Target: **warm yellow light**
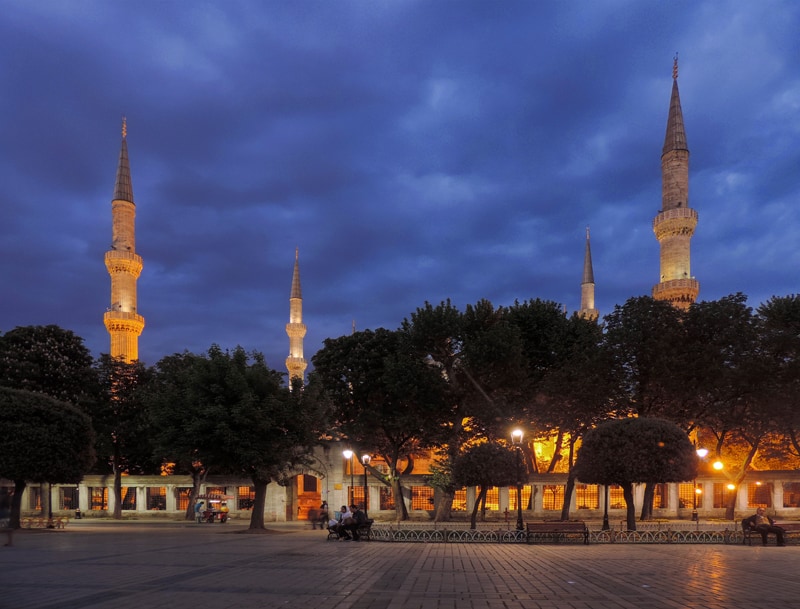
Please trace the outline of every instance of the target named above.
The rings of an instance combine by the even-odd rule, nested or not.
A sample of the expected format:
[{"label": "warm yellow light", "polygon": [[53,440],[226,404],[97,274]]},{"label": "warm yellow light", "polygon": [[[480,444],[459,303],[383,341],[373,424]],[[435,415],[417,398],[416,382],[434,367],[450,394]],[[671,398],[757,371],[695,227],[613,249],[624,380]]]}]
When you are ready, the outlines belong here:
[{"label": "warm yellow light", "polygon": [[708,449],[701,448],[696,450],[696,452],[699,458],[705,458],[708,454]]},{"label": "warm yellow light", "polygon": [[724,468],[724,464],[720,461],[717,461],[713,463],[713,469],[717,470],[721,470]]},{"label": "warm yellow light", "polygon": [[702,494],[702,489],[698,487],[699,488],[695,488],[695,493],[698,495]]},{"label": "warm yellow light", "polygon": [[362,463],[362,464],[366,465],[370,463],[371,458],[370,455],[366,454],[364,454],[361,459]]},{"label": "warm yellow light", "polygon": [[349,460],[353,455],[354,454],[352,450],[346,449],[342,453],[345,458]]},{"label": "warm yellow light", "polygon": [[758,480],[755,484],[758,486],[760,486],[762,483],[759,481]]},{"label": "warm yellow light", "polygon": [[731,483],[727,485],[727,489],[730,490],[735,490],[735,488],[736,488],[734,484]]},{"label": "warm yellow light", "polygon": [[517,444],[521,444],[522,442],[523,435],[524,435],[522,430],[520,429],[516,429],[511,432],[512,443]]}]

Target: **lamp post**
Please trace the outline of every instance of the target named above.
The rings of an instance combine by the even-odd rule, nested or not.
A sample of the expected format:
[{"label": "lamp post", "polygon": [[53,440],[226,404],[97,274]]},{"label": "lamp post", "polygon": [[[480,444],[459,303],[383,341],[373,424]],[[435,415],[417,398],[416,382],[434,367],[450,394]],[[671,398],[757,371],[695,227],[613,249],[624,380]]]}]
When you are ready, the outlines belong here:
[{"label": "lamp post", "polygon": [[371,458],[368,454],[364,454],[361,459],[364,470],[364,511],[365,517],[368,517],[368,512],[367,508],[368,504],[368,490],[367,477],[368,475],[367,466],[370,462]]},{"label": "lamp post", "polygon": [[[693,503],[692,520],[697,523],[697,528],[699,531],[699,518],[697,509],[698,505],[698,496],[702,491],[697,487],[697,483],[696,478],[693,482]],[[707,455],[709,451],[703,448],[698,448],[700,449],[696,449],[696,454],[700,460],[704,459]]]},{"label": "lamp post", "polygon": [[520,429],[516,429],[511,432],[512,444],[517,447],[516,455],[517,511],[517,519],[516,530],[521,531],[524,529],[521,500],[522,494],[522,484],[521,479],[522,475],[521,470],[521,456],[523,436],[523,431]]},{"label": "lamp post", "polygon": [[608,511],[609,495],[609,485],[605,483],[604,488],[604,510],[603,521],[602,525],[601,530],[605,531],[610,530]]},{"label": "lamp post", "polygon": [[352,496],[354,485],[354,475],[352,458],[354,454],[353,450],[347,449],[342,452],[345,459],[349,461],[351,473],[351,482],[350,489],[351,487],[350,496],[347,501],[348,505],[354,502],[352,500]]}]

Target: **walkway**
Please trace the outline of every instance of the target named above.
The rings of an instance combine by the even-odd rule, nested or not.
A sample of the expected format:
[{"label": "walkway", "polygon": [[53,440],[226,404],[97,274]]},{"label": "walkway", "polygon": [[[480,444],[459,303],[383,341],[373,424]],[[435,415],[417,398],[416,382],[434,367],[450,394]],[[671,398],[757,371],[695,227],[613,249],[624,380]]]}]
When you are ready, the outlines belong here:
[{"label": "walkway", "polygon": [[705,609],[800,609],[800,545],[787,548],[733,545],[577,545],[438,544],[326,542],[325,533],[281,524],[269,535],[238,534],[244,526],[171,523],[73,521],[65,531],[20,531],[12,548],[0,547],[0,609],[480,609],[671,609],[689,607]]}]

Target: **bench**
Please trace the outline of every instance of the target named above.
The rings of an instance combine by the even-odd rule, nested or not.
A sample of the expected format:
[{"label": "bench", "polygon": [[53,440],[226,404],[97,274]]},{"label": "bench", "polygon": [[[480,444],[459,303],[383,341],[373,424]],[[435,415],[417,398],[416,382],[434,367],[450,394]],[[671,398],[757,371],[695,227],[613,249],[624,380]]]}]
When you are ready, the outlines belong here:
[{"label": "bench", "polygon": [[[749,518],[741,520],[743,535],[743,544],[752,545],[753,538],[760,541],[762,537],[760,532],[749,526]],[[788,543],[791,538],[800,537],[800,522],[784,522],[786,523],[775,522],[775,526],[783,528],[785,532],[784,539]],[[770,537],[776,537],[771,532],[767,537],[769,543]]]},{"label": "bench", "polygon": [[[369,519],[365,522],[358,526],[357,530],[358,538],[364,541],[371,541],[371,527],[374,522],[374,519]],[[327,530],[328,531],[327,540],[338,540],[339,536],[338,531],[329,526],[328,525]]]},{"label": "bench", "polygon": [[589,531],[584,521],[570,521],[566,522],[554,521],[545,521],[543,522],[531,522],[527,523],[527,542],[530,543],[539,538],[549,539],[557,543],[570,538],[582,538],[585,545],[589,544]]}]

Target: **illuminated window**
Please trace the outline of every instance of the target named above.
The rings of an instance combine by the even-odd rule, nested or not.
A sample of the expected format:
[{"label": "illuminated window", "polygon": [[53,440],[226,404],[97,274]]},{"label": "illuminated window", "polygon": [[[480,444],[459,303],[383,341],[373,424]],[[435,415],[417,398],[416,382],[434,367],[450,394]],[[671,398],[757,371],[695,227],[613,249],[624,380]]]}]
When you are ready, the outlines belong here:
[{"label": "illuminated window", "polygon": [[255,491],[254,487],[242,486],[238,486],[236,492],[237,510],[252,510],[253,508],[255,496]]},{"label": "illuminated window", "polygon": [[496,487],[491,487],[487,489],[485,500],[485,510],[499,511],[499,489]]},{"label": "illuminated window", "polygon": [[176,497],[176,509],[180,511],[187,511],[189,504],[189,500],[192,492],[192,488],[188,487],[181,487],[175,489]]},{"label": "illuminated window", "polygon": [[543,510],[561,510],[563,506],[565,486],[563,485],[544,485],[543,490]]},{"label": "illuminated window", "polygon": [[653,504],[653,509],[663,509],[668,507],[668,490],[667,484],[661,483],[655,485],[654,489]]},{"label": "illuminated window", "polygon": [[411,490],[412,492],[412,497],[411,510],[429,510],[433,509],[434,503],[434,489],[427,486],[412,486]]},{"label": "illuminated window", "polygon": [[800,483],[796,482],[787,482],[783,484],[783,507],[800,507]]},{"label": "illuminated window", "polygon": [[624,492],[622,487],[618,485],[609,485],[609,509],[626,509],[626,506],[624,496]]},{"label": "illuminated window", "polygon": [[166,487],[147,487],[146,492],[146,505],[148,510],[166,510]]},{"label": "illuminated window", "polygon": [[318,489],[318,479],[311,475],[302,475],[303,481],[302,488],[304,493],[317,493]]},{"label": "illuminated window", "polygon": [[355,504],[363,508],[365,504],[364,499],[364,486],[357,486],[355,487],[351,487],[350,500],[349,504]]},{"label": "illuminated window", "polygon": [[466,489],[462,488],[455,491],[454,497],[452,505],[452,511],[466,511]]},{"label": "illuminated window", "polygon": [[[530,509],[531,485],[523,485],[521,491],[521,502],[523,510]],[[509,487],[509,510],[517,510],[517,491],[516,487]]]},{"label": "illuminated window", "polygon": [[713,483],[713,508],[727,508],[733,496],[735,496],[735,491],[727,488],[727,483]]},{"label": "illuminated window", "polygon": [[383,485],[380,488],[380,510],[395,510],[395,503],[393,493],[391,488]]},{"label": "illuminated window", "polygon": [[122,510],[136,510],[136,487],[122,487]]},{"label": "illuminated window", "polygon": [[42,491],[41,487],[29,487],[28,490],[29,505],[29,509],[39,511],[41,511],[42,507]]},{"label": "illuminated window", "polygon": [[104,487],[89,487],[90,501],[90,510],[95,511],[102,511],[108,509],[108,489]]},{"label": "illuminated window", "polygon": [[599,489],[598,485],[577,484],[575,488],[576,506],[577,509],[599,509]]},{"label": "illuminated window", "polygon": [[763,507],[767,508],[772,507],[772,485],[763,483],[749,483],[747,487],[748,507],[752,508]]},{"label": "illuminated window", "polygon": [[76,487],[61,487],[59,490],[59,510],[74,510],[79,508],[79,489]]},{"label": "illuminated window", "polygon": [[679,508],[692,509],[697,501],[697,507],[702,508],[702,494],[695,494],[695,485],[692,483],[680,483],[678,486],[678,492]]}]

